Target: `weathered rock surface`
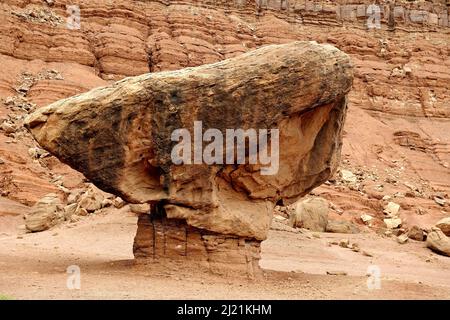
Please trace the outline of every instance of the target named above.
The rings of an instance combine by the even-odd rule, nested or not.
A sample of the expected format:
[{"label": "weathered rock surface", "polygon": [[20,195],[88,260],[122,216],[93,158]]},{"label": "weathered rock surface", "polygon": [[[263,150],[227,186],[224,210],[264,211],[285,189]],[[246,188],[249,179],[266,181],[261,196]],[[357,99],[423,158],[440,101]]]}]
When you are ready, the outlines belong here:
[{"label": "weathered rock surface", "polygon": [[[57,102],[32,114],[27,120],[27,126],[41,146],[82,173],[102,189],[120,196],[128,202],[161,204],[166,218],[185,220],[187,225],[214,233],[260,241],[266,239],[275,203],[282,201],[286,204],[292,203],[329,178],[337,168],[342,141],[342,129],[346,112],[346,96],[352,84],[352,70],[348,56],[331,46],[308,42],[295,42],[291,44],[268,46],[219,63],[169,72],[150,74],[125,79],[112,85]],[[186,128],[191,132],[195,121],[202,121],[203,128],[216,128],[225,135],[226,129],[279,129],[279,171],[274,175],[260,175],[261,165],[174,165],[171,160],[171,151],[174,144],[171,140],[172,130]]]}]

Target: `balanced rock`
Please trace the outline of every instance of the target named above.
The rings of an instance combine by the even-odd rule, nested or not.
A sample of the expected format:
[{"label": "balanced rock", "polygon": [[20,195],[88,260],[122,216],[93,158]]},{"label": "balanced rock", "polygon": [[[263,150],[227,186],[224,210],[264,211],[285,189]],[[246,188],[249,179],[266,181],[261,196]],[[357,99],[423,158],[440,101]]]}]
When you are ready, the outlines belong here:
[{"label": "balanced rock", "polygon": [[[353,76],[349,57],[331,45],[320,45],[314,42],[295,42],[287,44],[267,46],[218,63],[174,71],[148,74],[124,79],[112,85],[59,101],[37,111],[27,118],[26,125],[42,147],[83,174],[102,190],[112,193],[130,203],[150,203],[152,214],[140,216],[134,247],[135,257],[160,258],[202,259],[210,263],[241,264],[247,271],[258,265],[260,242],[266,238],[276,203],[292,204],[333,175],[339,162],[346,109],[346,96],[351,88]],[[255,149],[242,150],[231,135],[232,144],[225,144],[227,133],[242,129],[254,143]],[[182,161],[174,161],[174,151],[181,143],[183,139]],[[214,154],[214,162],[207,161],[206,156]],[[178,137],[181,129],[190,136]],[[255,157],[269,161],[251,162]],[[213,139],[215,152],[210,152]]]}]

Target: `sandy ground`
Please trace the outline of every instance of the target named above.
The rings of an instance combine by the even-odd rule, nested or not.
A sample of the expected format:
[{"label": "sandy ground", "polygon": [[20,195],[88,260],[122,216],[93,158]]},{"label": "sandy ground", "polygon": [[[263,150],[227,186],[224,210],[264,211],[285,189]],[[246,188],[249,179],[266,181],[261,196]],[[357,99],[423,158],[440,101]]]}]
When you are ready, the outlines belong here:
[{"label": "sandy ground", "polygon": [[[136,225],[136,218],[124,209],[107,215],[92,216],[74,224],[63,225],[41,233],[18,235],[11,232],[0,232],[0,296],[17,299],[450,299],[450,258],[436,255],[424,247],[424,243],[412,241],[404,245],[397,244],[394,240],[369,233],[350,235],[322,233],[315,235],[272,230],[263,245],[261,265],[264,269],[264,277],[256,280],[223,277],[194,269],[174,265],[168,266],[158,264],[136,265],[132,259],[132,243]],[[67,288],[67,268],[72,265],[80,266],[81,273],[81,289],[72,291]],[[329,241],[344,239],[358,243],[362,250],[357,252],[334,245],[329,246]],[[380,271],[380,288],[369,289],[367,284],[376,278],[366,276],[369,268]],[[326,275],[327,271],[344,271],[348,275]],[[365,256],[362,251],[370,253],[373,257]]]}]

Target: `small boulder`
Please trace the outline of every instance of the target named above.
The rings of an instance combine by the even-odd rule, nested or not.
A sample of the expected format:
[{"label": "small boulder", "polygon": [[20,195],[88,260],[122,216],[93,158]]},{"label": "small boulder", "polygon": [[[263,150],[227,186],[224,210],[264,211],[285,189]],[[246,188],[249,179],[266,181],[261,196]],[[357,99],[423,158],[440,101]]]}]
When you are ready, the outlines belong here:
[{"label": "small boulder", "polygon": [[36,159],[43,158],[49,155],[49,153],[42,149],[38,147],[31,147],[33,148],[29,148],[28,151],[29,156],[33,159]]},{"label": "small boulder", "polygon": [[64,207],[64,218],[66,221],[70,221],[71,216],[75,214],[78,205],[75,202]]},{"label": "small boulder", "polygon": [[[75,215],[78,216],[86,216],[88,215],[88,211],[84,208],[79,206],[76,208]],[[71,217],[73,218],[73,216]],[[75,219],[71,219],[73,220]]]},{"label": "small boulder", "polygon": [[103,200],[101,204],[101,207],[104,208],[112,206],[113,204],[112,200],[106,198],[104,199]]},{"label": "small boulder", "polygon": [[25,215],[25,223],[26,229],[30,232],[37,232],[46,230],[52,227],[64,219],[63,208],[61,202],[56,194],[51,193],[38,200],[36,204],[32,207],[29,213]]},{"label": "small boulder", "polygon": [[340,175],[343,181],[347,183],[353,184],[357,182],[357,178],[352,172],[348,170],[343,169],[340,171]]},{"label": "small boulder", "polygon": [[15,133],[16,129],[14,125],[7,122],[3,122],[0,126],[0,129],[6,133],[7,134]]},{"label": "small boulder", "polygon": [[402,222],[402,219],[400,218],[388,218],[383,220],[388,229],[395,229],[401,226]]},{"label": "small boulder", "polygon": [[433,227],[431,231],[431,232],[428,233],[427,240],[427,247],[428,247],[432,250],[442,255],[450,256],[450,238],[447,237],[442,231],[442,230],[436,227]]},{"label": "small boulder", "polygon": [[396,203],[392,202],[389,202],[384,208],[384,213],[391,217],[393,217],[397,216],[400,208],[400,205]]},{"label": "small boulder", "polygon": [[82,208],[86,209],[87,212],[93,212],[102,208],[102,203],[104,199],[104,197],[101,192],[91,185],[84,194],[81,195],[79,199],[78,205]]},{"label": "small boulder", "polygon": [[424,215],[428,213],[427,212],[424,208],[420,207],[419,207],[417,208],[416,209],[416,214],[420,215]]},{"label": "small boulder", "polygon": [[370,223],[373,219],[373,217],[372,216],[367,214],[362,214],[364,215],[360,215],[362,216],[360,217],[362,221],[366,224],[370,224]]},{"label": "small boulder", "polygon": [[446,217],[437,222],[436,227],[440,229],[446,236],[450,236],[450,217]]},{"label": "small boulder", "polygon": [[351,250],[355,252],[360,252],[361,250],[358,243],[352,243],[350,247]]},{"label": "small boulder", "polygon": [[122,208],[125,204],[125,202],[122,198],[118,197],[117,197],[112,200],[112,202],[113,206],[118,209]]},{"label": "small boulder", "polygon": [[312,231],[321,232],[325,232],[327,226],[328,220],[328,213],[329,209],[328,202],[324,199],[319,197],[315,197],[298,201],[294,206],[294,210],[291,214],[289,218],[289,222],[290,226],[300,228],[304,228]]},{"label": "small boulder", "polygon": [[398,243],[401,244],[405,244],[408,240],[409,239],[407,234],[402,234],[398,236],[397,235],[397,239],[396,237]]},{"label": "small boulder", "polygon": [[438,197],[434,197],[434,201],[439,205],[441,206],[445,206],[446,202],[446,200],[442,198]]},{"label": "small boulder", "polygon": [[350,243],[349,239],[341,239],[338,244],[340,247],[345,248],[349,248],[350,244]]},{"label": "small boulder", "polygon": [[424,241],[425,239],[425,235],[422,229],[417,226],[413,226],[408,232],[408,237],[411,239],[418,241]]},{"label": "small boulder", "polygon": [[333,233],[339,233],[352,234],[359,233],[359,229],[352,223],[347,221],[333,221],[329,220],[326,227],[326,232]]},{"label": "small boulder", "polygon": [[135,213],[136,214],[148,214],[150,211],[150,205],[147,203],[143,203],[145,204],[131,204],[130,207],[131,212]]}]

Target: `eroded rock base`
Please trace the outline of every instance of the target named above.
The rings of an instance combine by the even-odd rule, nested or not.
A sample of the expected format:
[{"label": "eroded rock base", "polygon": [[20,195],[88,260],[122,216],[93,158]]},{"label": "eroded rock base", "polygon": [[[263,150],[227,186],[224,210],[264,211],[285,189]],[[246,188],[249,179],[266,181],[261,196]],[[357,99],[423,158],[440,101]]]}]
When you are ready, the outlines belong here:
[{"label": "eroded rock base", "polygon": [[156,261],[161,262],[165,260],[174,261],[186,261],[208,269],[213,272],[222,274],[231,273],[238,273],[250,278],[259,277],[262,273],[259,266],[260,254],[260,241],[236,236],[219,234],[189,226],[184,220],[166,218],[164,214],[159,214],[153,208],[151,214],[141,214],[138,219],[138,226],[136,235],[134,240],[133,251],[135,258],[138,262],[149,262]]}]

